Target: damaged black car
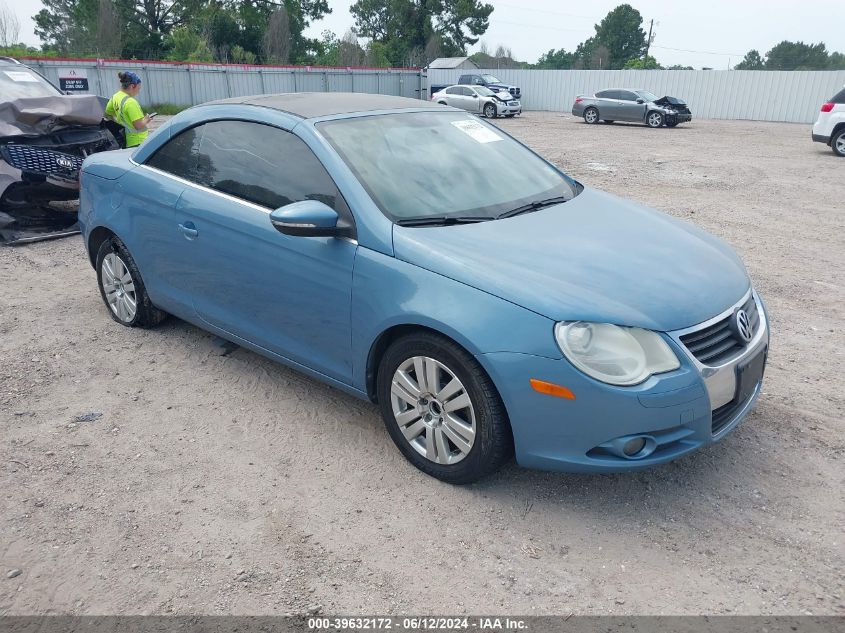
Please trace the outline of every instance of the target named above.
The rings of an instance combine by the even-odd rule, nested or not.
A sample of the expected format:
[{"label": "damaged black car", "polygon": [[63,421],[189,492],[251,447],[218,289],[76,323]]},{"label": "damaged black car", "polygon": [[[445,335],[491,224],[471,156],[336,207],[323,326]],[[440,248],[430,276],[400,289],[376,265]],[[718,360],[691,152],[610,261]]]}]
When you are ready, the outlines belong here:
[{"label": "damaged black car", "polygon": [[76,205],[59,203],[77,200],[79,190],[79,171],[85,157],[93,153],[120,148],[103,118],[106,99],[92,95],[65,95],[38,72],[10,58],[0,58],[0,242],[11,243],[64,235],[76,230]]}]

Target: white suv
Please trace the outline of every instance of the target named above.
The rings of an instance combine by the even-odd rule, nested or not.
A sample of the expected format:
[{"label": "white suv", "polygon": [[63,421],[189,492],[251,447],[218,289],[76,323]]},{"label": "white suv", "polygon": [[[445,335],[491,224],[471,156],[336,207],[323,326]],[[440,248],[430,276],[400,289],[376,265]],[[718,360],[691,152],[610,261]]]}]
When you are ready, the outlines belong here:
[{"label": "white suv", "polygon": [[829,145],[838,156],[845,157],[845,87],[827,102],[822,105],[818,119],[813,127],[811,140]]}]

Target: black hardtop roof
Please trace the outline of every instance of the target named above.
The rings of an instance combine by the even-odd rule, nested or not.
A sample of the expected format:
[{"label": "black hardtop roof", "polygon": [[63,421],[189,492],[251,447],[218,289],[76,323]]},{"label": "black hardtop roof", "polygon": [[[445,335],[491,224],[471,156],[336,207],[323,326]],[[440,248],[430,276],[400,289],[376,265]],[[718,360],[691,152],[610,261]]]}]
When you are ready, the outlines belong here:
[{"label": "black hardtop roof", "polygon": [[238,104],[258,106],[279,110],[305,119],[344,114],[379,110],[437,108],[442,109],[442,105],[423,100],[396,96],[361,93],[347,93],[327,92],[325,93],[289,93],[238,97],[214,101],[205,105],[228,104]]}]

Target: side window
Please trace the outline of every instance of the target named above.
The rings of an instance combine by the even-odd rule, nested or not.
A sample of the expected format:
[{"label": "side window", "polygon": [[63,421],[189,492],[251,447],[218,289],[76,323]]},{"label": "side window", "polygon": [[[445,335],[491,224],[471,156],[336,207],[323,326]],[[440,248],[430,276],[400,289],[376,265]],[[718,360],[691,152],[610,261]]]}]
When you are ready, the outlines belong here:
[{"label": "side window", "polygon": [[481,76],[474,76],[473,79],[472,83],[476,85],[484,85],[484,82]]},{"label": "side window", "polygon": [[461,75],[457,83],[461,84],[465,84],[470,83],[470,76],[468,75]]},{"label": "side window", "polygon": [[607,90],[603,90],[595,93],[595,97],[598,98],[612,98],[610,95],[611,91]]},{"label": "side window", "polygon": [[451,87],[445,90],[446,95],[447,94],[457,94],[461,91],[460,90],[459,88]]},{"label": "side window", "polygon": [[201,178],[198,172],[199,145],[202,132],[201,126],[185,130],[159,148],[145,163],[150,166],[191,181],[199,183]]},{"label": "side window", "polygon": [[205,175],[203,185],[271,209],[307,199],[319,200],[349,218],[348,209],[333,181],[312,151],[303,141],[293,134],[271,126],[249,122],[228,120],[205,123],[199,150],[199,163]]},{"label": "side window", "polygon": [[845,104],[845,88],[831,98],[831,102],[837,104]]},{"label": "side window", "polygon": [[636,101],[639,97],[635,93],[628,91],[620,91],[620,95],[619,99],[627,101]]},{"label": "side window", "polygon": [[470,97],[474,94],[475,94],[473,90],[469,88],[465,87],[463,88],[462,89],[462,95],[465,96],[470,96]]}]

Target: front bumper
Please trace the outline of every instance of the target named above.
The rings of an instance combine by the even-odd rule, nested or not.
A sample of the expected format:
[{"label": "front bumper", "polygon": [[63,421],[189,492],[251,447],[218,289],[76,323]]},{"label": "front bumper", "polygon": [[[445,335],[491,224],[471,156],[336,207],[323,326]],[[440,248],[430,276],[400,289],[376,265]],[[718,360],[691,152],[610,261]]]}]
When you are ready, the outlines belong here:
[{"label": "front bumper", "polygon": [[689,122],[693,119],[691,113],[666,113],[665,118],[667,123],[678,123]]},{"label": "front bumper", "polygon": [[[632,387],[615,387],[598,382],[578,371],[566,360],[502,352],[480,355],[479,359],[498,386],[510,418],[518,464],[526,467],[569,472],[606,472],[638,470],[670,461],[720,440],[733,430],[752,409],[760,392],[762,380],[758,381],[738,401],[738,367],[767,353],[769,338],[768,320],[761,301],[757,298],[761,321],[754,337],[741,353],[718,367],[704,367],[688,352],[678,338],[688,330],[665,335],[682,364],[678,370],[650,378],[642,384]],[[532,378],[566,386],[576,395],[573,401],[537,393],[529,386]],[[646,437],[650,449],[645,456],[625,457],[616,449],[634,437]]]}]

